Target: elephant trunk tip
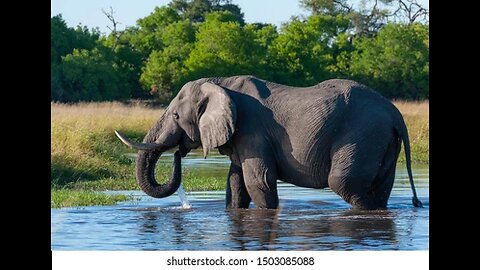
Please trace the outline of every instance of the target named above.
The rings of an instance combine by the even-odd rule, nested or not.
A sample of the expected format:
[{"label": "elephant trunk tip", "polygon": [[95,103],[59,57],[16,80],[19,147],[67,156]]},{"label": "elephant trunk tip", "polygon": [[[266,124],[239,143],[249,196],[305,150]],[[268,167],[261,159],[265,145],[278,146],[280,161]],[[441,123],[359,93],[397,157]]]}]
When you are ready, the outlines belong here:
[{"label": "elephant trunk tip", "polygon": [[177,191],[182,181],[181,170],[181,156],[179,151],[175,151],[171,177],[165,184],[159,184],[155,178],[155,166],[162,153],[163,152],[157,151],[149,152],[145,151],[141,151],[137,157],[136,167],[137,173],[137,178],[140,188],[148,195],[155,198],[162,198],[170,196]]}]

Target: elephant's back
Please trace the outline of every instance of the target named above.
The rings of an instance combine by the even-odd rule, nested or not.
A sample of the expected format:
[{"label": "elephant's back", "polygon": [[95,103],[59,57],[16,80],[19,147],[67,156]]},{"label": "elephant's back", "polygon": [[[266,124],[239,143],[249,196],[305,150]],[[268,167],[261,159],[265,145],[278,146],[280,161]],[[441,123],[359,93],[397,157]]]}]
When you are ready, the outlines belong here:
[{"label": "elephant's back", "polygon": [[[379,116],[373,115],[371,108],[362,112],[361,107],[376,107],[381,104],[389,101],[367,87],[354,81],[335,79],[326,81],[312,87],[300,88],[276,88],[280,91],[272,91],[272,100],[266,104],[272,109],[275,121],[285,128],[284,136],[279,136],[280,144],[283,151],[279,156],[281,167],[285,169],[283,174],[287,181],[294,178],[298,181],[305,181],[305,185],[316,181],[316,187],[320,188],[328,186],[327,180],[331,165],[331,150],[336,138],[341,137],[343,133],[352,128],[352,119],[357,117],[361,114],[366,114],[361,118],[374,119]],[[302,187],[302,183],[296,183]]]},{"label": "elephant's back", "polygon": [[[289,130],[307,130],[311,132],[318,132],[327,127],[331,127],[340,122],[352,105],[351,103],[358,103],[355,99],[367,100],[372,91],[366,87],[354,81],[338,79],[331,79],[310,87],[292,87],[280,85],[276,85],[270,88],[272,95],[263,103],[271,110],[276,121]],[[300,136],[302,140],[307,139]]]},{"label": "elephant's back", "polygon": [[274,148],[282,150],[277,155],[281,180],[288,182],[294,181],[297,186],[308,186],[314,182],[312,178],[316,179],[317,185],[312,187],[322,188],[327,186],[327,178],[330,167],[330,147],[332,139],[336,137],[336,133],[340,130],[342,122],[347,110],[346,95],[336,87],[319,88],[315,86],[306,88],[287,88],[272,90],[272,95],[266,103],[273,113],[274,123],[278,123],[282,128],[283,132],[275,132],[274,140],[278,141],[279,146]]}]

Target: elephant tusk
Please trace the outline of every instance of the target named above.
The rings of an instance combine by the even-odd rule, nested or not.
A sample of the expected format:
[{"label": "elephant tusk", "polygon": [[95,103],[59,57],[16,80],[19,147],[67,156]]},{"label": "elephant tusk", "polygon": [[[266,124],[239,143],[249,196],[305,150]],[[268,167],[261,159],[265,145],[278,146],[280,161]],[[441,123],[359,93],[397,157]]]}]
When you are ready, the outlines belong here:
[{"label": "elephant tusk", "polygon": [[267,168],[264,173],[263,178],[265,184],[268,190],[272,190],[271,189],[268,184],[267,179],[268,168]]},{"label": "elephant tusk", "polygon": [[162,145],[161,144],[149,143],[137,143],[132,141],[126,137],[126,136],[115,130],[115,133],[118,138],[127,146],[137,150],[143,150],[147,151],[156,150],[162,147]]}]

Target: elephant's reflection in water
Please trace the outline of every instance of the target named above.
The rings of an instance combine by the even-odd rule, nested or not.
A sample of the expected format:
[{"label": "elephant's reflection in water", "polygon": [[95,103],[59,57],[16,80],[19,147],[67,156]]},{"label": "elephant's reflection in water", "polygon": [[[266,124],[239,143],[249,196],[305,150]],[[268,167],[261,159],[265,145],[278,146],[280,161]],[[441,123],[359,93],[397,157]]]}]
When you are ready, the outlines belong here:
[{"label": "elephant's reflection in water", "polygon": [[179,246],[186,244],[186,236],[190,233],[185,229],[189,227],[184,218],[185,212],[173,210],[171,211],[163,211],[153,210],[151,211],[142,211],[139,220],[139,235],[141,235],[145,244],[153,244],[158,243],[160,247],[166,241]]},{"label": "elephant's reflection in water", "polygon": [[199,209],[184,211],[176,209],[140,211],[138,218],[138,231],[142,244],[150,250],[167,246],[171,249],[182,249],[199,250],[212,248],[234,250],[350,250],[375,249],[376,246],[392,249],[396,249],[398,245],[395,224],[395,213],[388,210],[374,211],[336,210],[331,209],[327,210],[319,209],[312,205],[310,210],[300,210],[292,208],[284,209],[234,209],[226,210],[216,205],[211,209],[212,205],[199,206]]},{"label": "elephant's reflection in water", "polygon": [[338,216],[330,217],[328,221],[329,225],[328,227],[330,235],[344,238],[343,240],[342,249],[353,249],[357,250],[368,249],[380,245],[385,249],[385,246],[391,246],[393,250],[398,242],[396,235],[395,221],[394,223],[395,216],[392,212],[387,210],[371,211],[363,211],[349,210]]},{"label": "elephant's reflection in water", "polygon": [[270,249],[275,243],[277,236],[279,220],[278,219],[279,210],[271,209],[232,209],[227,211],[231,221],[230,235],[232,240],[238,244],[241,250],[254,249]]},{"label": "elephant's reflection in water", "polygon": [[241,250],[252,249],[267,250],[271,249],[296,250],[339,250],[360,249],[378,245],[395,247],[396,242],[395,225],[392,212],[386,211],[365,212],[357,211],[344,211],[334,215],[327,213],[310,213],[290,211],[286,213],[281,210],[229,210],[229,215],[232,221],[232,226],[230,235],[232,240],[238,243]]}]

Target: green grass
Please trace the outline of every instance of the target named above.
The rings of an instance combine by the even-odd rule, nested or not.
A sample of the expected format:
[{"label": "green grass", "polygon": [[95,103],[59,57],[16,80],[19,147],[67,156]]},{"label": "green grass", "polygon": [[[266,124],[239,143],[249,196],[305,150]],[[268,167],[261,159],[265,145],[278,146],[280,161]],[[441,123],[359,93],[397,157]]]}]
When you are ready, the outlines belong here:
[{"label": "green grass", "polygon": [[218,177],[199,177],[192,173],[186,173],[184,179],[183,183],[185,191],[204,191],[221,190],[225,190],[226,186],[226,175],[220,178]]},{"label": "green grass", "polygon": [[[139,189],[135,179],[135,167],[134,160],[126,154],[136,152],[121,144],[114,134],[114,129],[118,130],[137,141],[141,141],[146,133],[162,114],[162,110],[149,108],[139,105],[128,106],[117,102],[108,102],[104,103],[80,103],[71,105],[51,103],[51,173],[52,207],[76,206],[98,204],[112,204],[129,197],[114,196],[96,192],[107,190],[135,190]],[[414,102],[394,101],[395,104],[403,114],[409,131],[413,163],[428,163],[429,138],[428,102]],[[225,190],[225,178],[199,176],[193,171],[185,171],[183,175],[184,188],[188,191],[199,190]],[[159,165],[157,169],[157,179],[166,179],[170,176],[171,166]],[[404,162],[405,158],[402,150],[398,162]]]},{"label": "green grass", "polygon": [[[85,181],[71,182],[64,188],[75,190],[93,190],[91,191],[100,190],[138,190],[139,188],[138,184],[134,178],[125,178],[121,179],[107,178],[91,181]],[[185,191],[197,191],[220,190],[224,190],[226,184],[225,180],[226,176],[221,178],[217,177],[200,177],[191,172],[187,171],[182,174],[182,181]],[[166,181],[167,177],[158,177],[160,175],[170,174],[171,169],[163,166],[159,166],[157,173],[157,181],[161,182]],[[160,170],[165,172],[160,173]]]},{"label": "green grass", "polygon": [[122,201],[132,200],[134,198],[130,195],[114,194],[106,194],[99,192],[83,190],[54,189],[51,189],[51,208],[69,207],[76,206],[104,205],[110,205]]}]

